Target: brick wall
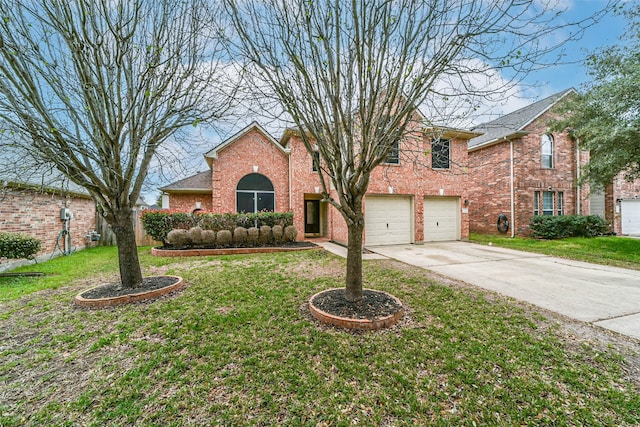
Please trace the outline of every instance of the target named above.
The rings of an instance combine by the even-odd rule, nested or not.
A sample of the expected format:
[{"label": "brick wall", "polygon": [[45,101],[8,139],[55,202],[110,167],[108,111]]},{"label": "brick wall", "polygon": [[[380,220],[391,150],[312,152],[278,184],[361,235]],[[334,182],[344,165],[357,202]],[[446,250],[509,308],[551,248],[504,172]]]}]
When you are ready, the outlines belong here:
[{"label": "brick wall", "polygon": [[[67,197],[54,194],[50,194],[27,190],[9,190],[0,194],[0,231],[9,232],[21,232],[42,240],[42,250],[38,255],[53,253],[60,232],[64,226],[64,222],[60,218],[60,210],[65,207],[70,209],[74,216],[69,225],[73,248],[85,248],[88,243],[84,236],[89,232],[96,229],[96,212],[94,203],[90,198],[76,197]],[[63,244],[62,240],[58,243]]]},{"label": "brick wall", "polygon": [[619,200],[640,198],[640,180],[630,182],[625,179],[624,173],[619,173],[605,193],[605,202],[606,212],[611,214],[607,219],[612,225],[612,230],[618,234],[622,234],[622,226]]},{"label": "brick wall", "polygon": [[289,197],[289,186],[288,155],[281,150],[261,132],[254,128],[218,152],[218,159],[212,162],[212,192],[211,211],[217,213],[236,212],[236,187],[241,178],[256,171],[270,179],[274,187],[275,195],[275,210],[279,212],[286,212],[290,210]]},{"label": "brick wall", "polygon": [[[548,114],[544,114],[525,129],[530,135],[513,140],[514,162],[514,198],[515,218],[511,218],[510,151],[510,142],[506,141],[469,152],[470,187],[471,191],[470,208],[470,230],[474,232],[497,234],[497,219],[500,214],[507,215],[516,235],[527,235],[529,231],[529,224],[534,214],[534,193],[539,192],[552,191],[554,199],[554,214],[557,214],[558,193],[563,192],[563,211],[565,215],[576,213],[577,184],[576,179],[577,170],[576,145],[566,133],[553,133],[554,149],[553,168],[542,168],[541,137],[548,131],[545,124],[549,119]],[[588,190],[582,189],[580,196],[583,204],[588,203],[584,195]],[[542,199],[539,207],[542,209]]]},{"label": "brick wall", "polygon": [[200,201],[201,209],[208,212],[212,211],[212,198],[211,193],[201,194],[177,193],[171,193],[170,196],[169,209],[182,212],[192,212],[196,207],[196,203]]},{"label": "brick wall", "polygon": [[[389,194],[392,186],[394,195],[402,195],[413,196],[414,204],[414,241],[419,242],[424,241],[424,231],[423,210],[425,197],[459,197],[462,203],[468,199],[467,184],[468,179],[467,164],[467,141],[460,139],[452,139],[450,148],[451,166],[449,170],[435,170],[431,168],[431,157],[423,154],[431,149],[431,139],[422,133],[414,130],[400,144],[400,164],[382,164],[372,171],[367,194]],[[316,190],[321,190],[317,173],[312,171],[312,159],[299,137],[293,136],[289,142],[292,173],[292,208],[299,233],[304,230],[304,199],[317,197]],[[339,211],[331,206],[327,210],[328,238],[345,244],[348,236],[346,223]],[[460,235],[462,239],[468,239],[469,224],[468,215],[463,209],[461,213]],[[337,199],[337,195],[332,191],[333,196]]]}]

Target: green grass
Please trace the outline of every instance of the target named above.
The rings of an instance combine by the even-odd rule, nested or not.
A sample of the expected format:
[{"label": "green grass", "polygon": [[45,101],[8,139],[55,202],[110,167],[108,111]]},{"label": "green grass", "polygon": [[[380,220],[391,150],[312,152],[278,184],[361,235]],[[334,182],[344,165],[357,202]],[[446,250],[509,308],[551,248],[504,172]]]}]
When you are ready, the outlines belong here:
[{"label": "green grass", "polygon": [[554,321],[488,293],[459,286],[445,286],[433,281],[428,272],[391,261],[365,261],[365,286],[394,293],[409,309],[409,317],[398,327],[375,333],[354,333],[322,326],[310,318],[305,301],[319,290],[342,285],[345,261],[322,251],[258,255],[171,259],[151,257],[147,248],[140,251],[145,274],[180,274],[189,286],[178,295],[153,302],[101,310],[78,309],[71,304],[72,297],[91,282],[96,268],[104,278],[116,275],[116,250],[101,249],[47,262],[50,275],[57,271],[66,285],[14,299],[15,289],[1,289],[0,335],[0,425],[110,425],[289,425],[293,426],[406,425],[466,426],[479,425],[639,425],[640,389],[626,377],[625,355],[587,340],[569,339]]},{"label": "green grass", "polygon": [[525,238],[513,238],[494,235],[470,234],[470,242],[482,244],[491,244],[507,248],[539,253],[587,262],[633,269],[640,269],[640,239],[613,236],[590,238],[570,238],[555,240],[548,240]]}]

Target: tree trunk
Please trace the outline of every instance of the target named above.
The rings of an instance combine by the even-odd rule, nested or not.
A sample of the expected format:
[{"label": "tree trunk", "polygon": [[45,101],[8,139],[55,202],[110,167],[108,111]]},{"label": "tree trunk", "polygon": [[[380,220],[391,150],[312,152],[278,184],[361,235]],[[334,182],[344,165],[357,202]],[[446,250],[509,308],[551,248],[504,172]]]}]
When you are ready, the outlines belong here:
[{"label": "tree trunk", "polygon": [[347,301],[352,302],[361,301],[363,292],[362,279],[362,253],[363,245],[362,241],[364,226],[364,217],[362,213],[359,213],[359,218],[355,221],[348,223],[348,243],[347,260],[346,283],[346,288],[345,297]]},{"label": "tree trunk", "polygon": [[132,289],[137,287],[142,284],[143,280],[137,250],[134,226],[132,217],[133,211],[126,213],[122,213],[116,216],[114,222],[111,226],[116,237],[118,250],[119,266],[122,287]]}]

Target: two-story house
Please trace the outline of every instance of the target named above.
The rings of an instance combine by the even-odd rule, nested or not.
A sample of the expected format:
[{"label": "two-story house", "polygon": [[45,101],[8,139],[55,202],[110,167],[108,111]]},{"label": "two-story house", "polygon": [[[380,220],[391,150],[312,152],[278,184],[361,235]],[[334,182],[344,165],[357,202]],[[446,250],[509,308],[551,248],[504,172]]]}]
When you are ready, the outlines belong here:
[{"label": "two-story house", "polygon": [[[347,226],[341,214],[332,206],[323,200],[319,178],[316,172],[312,155],[305,149],[297,129],[287,129],[278,141],[257,123],[253,123],[204,155],[210,170],[160,188],[166,195],[163,207],[185,211],[200,209],[216,213],[232,212],[293,211],[299,239],[322,236],[344,244],[347,240]],[[476,133],[461,130],[424,128],[420,125],[395,146],[386,161],[373,171],[364,203],[365,219],[365,244],[369,246],[430,241],[467,239],[469,227],[468,200],[467,143]]]}]

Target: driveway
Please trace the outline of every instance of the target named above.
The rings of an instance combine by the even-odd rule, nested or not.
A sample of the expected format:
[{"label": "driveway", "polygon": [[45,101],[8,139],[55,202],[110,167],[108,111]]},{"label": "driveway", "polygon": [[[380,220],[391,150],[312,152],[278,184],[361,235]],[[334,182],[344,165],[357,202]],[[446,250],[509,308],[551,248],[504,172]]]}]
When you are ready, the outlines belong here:
[{"label": "driveway", "polygon": [[421,245],[402,245],[366,247],[371,251],[415,266],[422,267],[455,279],[536,305],[581,321],[589,322],[640,340],[640,271],[603,266],[542,255],[464,242],[440,242]]}]

